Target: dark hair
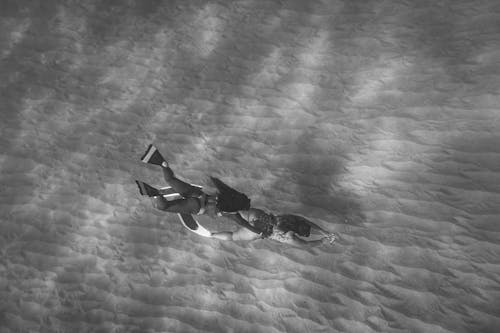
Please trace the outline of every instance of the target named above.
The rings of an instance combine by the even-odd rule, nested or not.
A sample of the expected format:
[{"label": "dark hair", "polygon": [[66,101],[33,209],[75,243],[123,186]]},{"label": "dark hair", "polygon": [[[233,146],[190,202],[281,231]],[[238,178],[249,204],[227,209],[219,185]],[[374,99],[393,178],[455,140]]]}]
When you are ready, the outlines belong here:
[{"label": "dark hair", "polygon": [[251,200],[245,194],[238,191],[230,187],[219,179],[214,177],[210,177],[218,191],[217,200],[217,207],[220,211],[225,212],[236,212],[240,210],[247,210],[250,208],[250,204]]},{"label": "dark hair", "polygon": [[311,225],[309,221],[305,218],[301,216],[289,214],[284,214],[286,215],[281,215],[277,217],[278,221],[278,228],[285,232],[292,231],[300,236],[306,237],[310,236],[311,229]]}]

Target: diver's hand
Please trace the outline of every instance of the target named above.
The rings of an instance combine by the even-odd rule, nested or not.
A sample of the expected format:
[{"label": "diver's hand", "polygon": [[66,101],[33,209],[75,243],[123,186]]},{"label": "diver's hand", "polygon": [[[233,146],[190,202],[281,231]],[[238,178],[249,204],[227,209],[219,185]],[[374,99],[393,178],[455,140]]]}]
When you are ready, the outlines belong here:
[{"label": "diver's hand", "polygon": [[322,239],[323,243],[326,243],[333,244],[337,238],[337,236],[333,233],[331,233],[327,235]]}]

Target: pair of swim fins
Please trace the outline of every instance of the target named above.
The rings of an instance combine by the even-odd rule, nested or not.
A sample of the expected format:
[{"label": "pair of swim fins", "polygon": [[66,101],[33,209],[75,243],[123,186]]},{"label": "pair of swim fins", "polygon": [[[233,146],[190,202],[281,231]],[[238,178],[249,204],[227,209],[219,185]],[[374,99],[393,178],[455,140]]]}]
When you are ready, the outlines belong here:
[{"label": "pair of swim fins", "polygon": [[[150,164],[162,166],[163,162],[166,161],[161,154],[157,148],[151,144],[147,147],[146,151],[141,158],[140,158],[142,162]],[[136,180],[136,183],[139,189],[141,195],[145,195],[151,197],[158,196],[163,194],[161,190],[157,189],[150,185],[144,182]]]},{"label": "pair of swim fins", "polygon": [[[168,201],[170,197],[176,198],[176,195],[180,197],[181,196],[170,187],[168,187],[157,189],[150,185],[144,182],[136,180],[136,183],[139,189],[141,195],[152,197],[163,195]],[[197,222],[191,214],[178,213],[181,223],[189,230],[205,237],[211,237],[211,232],[206,229]],[[141,161],[145,163],[162,166],[166,161],[156,147],[150,144],[141,158]]]}]

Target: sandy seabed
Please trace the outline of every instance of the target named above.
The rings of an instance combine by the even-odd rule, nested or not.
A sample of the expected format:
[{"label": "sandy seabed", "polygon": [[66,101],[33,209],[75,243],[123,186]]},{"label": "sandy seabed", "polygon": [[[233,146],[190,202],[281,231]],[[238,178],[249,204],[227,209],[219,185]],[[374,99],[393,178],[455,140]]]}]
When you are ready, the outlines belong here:
[{"label": "sandy seabed", "polygon": [[[500,4],[495,0],[379,1],[1,1],[0,11],[0,332],[497,332],[500,322]],[[267,240],[234,243],[199,237],[183,228],[176,216],[157,211],[138,192],[133,180],[140,179],[157,186],[165,185],[158,169],[137,161],[149,143],[155,143],[181,177],[210,188],[208,175],[214,175],[249,195],[257,208],[304,215],[340,236],[336,244],[299,249]],[[228,220],[199,219],[212,231],[235,228]]]}]

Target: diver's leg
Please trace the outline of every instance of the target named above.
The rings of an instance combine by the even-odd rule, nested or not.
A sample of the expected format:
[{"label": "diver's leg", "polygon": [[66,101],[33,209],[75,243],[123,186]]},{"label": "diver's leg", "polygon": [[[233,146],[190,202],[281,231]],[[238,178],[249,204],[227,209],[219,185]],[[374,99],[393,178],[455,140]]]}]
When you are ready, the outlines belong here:
[{"label": "diver's leg", "polygon": [[178,193],[185,197],[198,196],[202,195],[203,193],[201,189],[183,181],[175,177],[174,173],[170,167],[169,167],[167,162],[163,162],[162,166],[162,170],[165,181]]},{"label": "diver's leg", "polygon": [[174,190],[184,196],[198,196],[202,194],[201,189],[191,186],[191,185],[176,178],[172,170],[169,168],[168,163],[164,158],[159,151],[154,145],[150,144],[147,148],[145,153],[142,155],[141,160],[142,162],[150,164],[158,165],[162,167],[163,174],[165,179]]},{"label": "diver's leg", "polygon": [[163,196],[156,196],[152,198],[152,202],[154,207],[160,210],[175,213],[197,214],[200,210],[200,204],[198,198],[191,198],[179,199],[170,201],[166,200]]}]

